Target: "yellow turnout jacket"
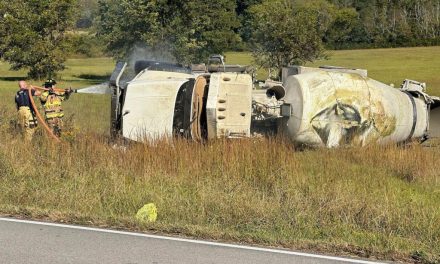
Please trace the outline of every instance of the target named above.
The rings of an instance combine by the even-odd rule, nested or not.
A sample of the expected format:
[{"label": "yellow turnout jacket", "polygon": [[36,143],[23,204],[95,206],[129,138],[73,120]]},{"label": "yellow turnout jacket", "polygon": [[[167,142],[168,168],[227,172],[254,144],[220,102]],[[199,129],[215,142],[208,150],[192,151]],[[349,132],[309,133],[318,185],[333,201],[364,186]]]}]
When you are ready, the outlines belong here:
[{"label": "yellow turnout jacket", "polygon": [[46,119],[58,118],[62,118],[64,115],[63,110],[61,106],[62,101],[66,100],[66,94],[64,93],[56,92],[52,92],[46,91],[41,94],[40,99],[41,103],[42,103],[45,113]]}]

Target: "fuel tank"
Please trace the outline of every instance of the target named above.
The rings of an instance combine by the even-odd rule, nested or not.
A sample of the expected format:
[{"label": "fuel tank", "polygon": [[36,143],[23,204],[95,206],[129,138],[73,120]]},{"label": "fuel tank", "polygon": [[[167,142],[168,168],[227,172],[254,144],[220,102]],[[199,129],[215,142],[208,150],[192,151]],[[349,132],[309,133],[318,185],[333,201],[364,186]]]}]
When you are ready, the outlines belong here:
[{"label": "fuel tank", "polygon": [[356,73],[319,70],[311,72],[289,76],[284,83],[286,94],[284,98],[285,103],[291,105],[291,115],[284,125],[285,134],[297,145],[334,147],[346,145],[355,146],[363,146],[372,143],[404,142],[425,137],[427,133],[429,121],[429,109],[423,97],[418,97]]}]

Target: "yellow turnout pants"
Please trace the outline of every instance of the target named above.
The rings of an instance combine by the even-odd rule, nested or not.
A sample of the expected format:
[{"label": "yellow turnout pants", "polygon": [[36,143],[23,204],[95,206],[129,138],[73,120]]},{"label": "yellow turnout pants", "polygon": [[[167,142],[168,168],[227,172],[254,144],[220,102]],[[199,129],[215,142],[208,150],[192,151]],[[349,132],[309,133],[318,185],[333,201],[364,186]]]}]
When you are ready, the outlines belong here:
[{"label": "yellow turnout pants", "polygon": [[58,137],[61,137],[61,134],[63,126],[63,121],[61,118],[57,117],[53,118],[47,118],[46,120],[48,125],[52,130],[54,134]]},{"label": "yellow turnout pants", "polygon": [[31,141],[35,132],[36,126],[36,122],[33,116],[29,107],[20,107],[18,111],[18,122],[21,134],[26,141]]}]

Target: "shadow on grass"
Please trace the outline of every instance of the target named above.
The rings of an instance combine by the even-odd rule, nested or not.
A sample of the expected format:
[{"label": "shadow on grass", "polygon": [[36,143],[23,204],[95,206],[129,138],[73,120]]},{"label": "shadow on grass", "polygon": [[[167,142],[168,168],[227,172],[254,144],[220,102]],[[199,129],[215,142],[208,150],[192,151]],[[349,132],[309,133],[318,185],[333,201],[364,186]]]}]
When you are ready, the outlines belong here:
[{"label": "shadow on grass", "polygon": [[12,77],[0,77],[0,81],[12,81],[10,82],[14,81],[27,80],[27,77],[23,76],[19,77],[16,76]]},{"label": "shadow on grass", "polygon": [[87,80],[98,81],[107,81],[110,77],[110,75],[101,75],[85,74],[82,74],[78,75],[74,75],[74,77]]},{"label": "shadow on grass", "polygon": [[[81,79],[89,82],[89,83],[98,84],[108,81],[110,78],[110,74],[106,75],[102,75],[84,74],[80,74],[78,75],[74,75],[73,77]],[[0,81],[17,82],[21,80],[30,80],[25,76],[7,76],[9,77],[2,76],[1,78],[0,76]],[[64,82],[68,80],[74,82],[77,80],[69,80],[70,78],[65,79],[63,78]]]},{"label": "shadow on grass", "polygon": [[65,79],[65,81],[68,81],[72,83],[76,83],[77,82],[82,83],[85,81],[90,85],[97,85],[106,82],[110,79],[110,75],[103,75],[83,74],[77,74],[79,75],[74,75],[71,77],[78,78],[73,80],[69,78]]}]

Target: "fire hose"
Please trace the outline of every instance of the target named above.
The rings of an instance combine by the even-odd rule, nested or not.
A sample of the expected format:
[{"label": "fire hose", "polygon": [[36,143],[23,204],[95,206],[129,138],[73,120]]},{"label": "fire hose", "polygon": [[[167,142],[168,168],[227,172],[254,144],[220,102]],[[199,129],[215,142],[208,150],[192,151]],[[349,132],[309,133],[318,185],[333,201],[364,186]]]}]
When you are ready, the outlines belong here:
[{"label": "fire hose", "polygon": [[[60,143],[61,141],[53,132],[49,127],[45,121],[42,117],[37,108],[32,95],[32,89],[38,90],[42,90],[46,91],[50,89],[40,87],[32,86],[31,85],[28,89],[30,101],[35,113],[38,120],[43,126],[49,135],[49,136],[55,140],[55,142]],[[61,89],[54,89],[54,91],[59,92],[65,92],[65,90]]]},{"label": "fire hose", "polygon": [[[37,90],[48,91],[51,89],[35,86],[31,86],[33,85],[29,86],[33,89]],[[66,89],[61,89],[53,88],[52,90],[56,92],[66,92]],[[71,90],[74,92],[76,92],[76,90]]]}]

